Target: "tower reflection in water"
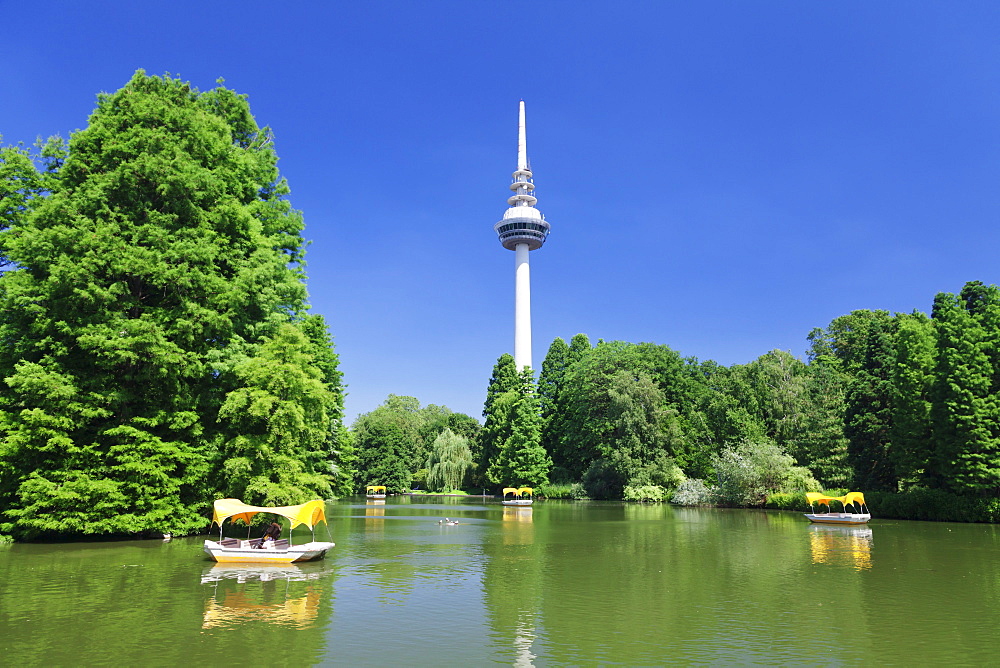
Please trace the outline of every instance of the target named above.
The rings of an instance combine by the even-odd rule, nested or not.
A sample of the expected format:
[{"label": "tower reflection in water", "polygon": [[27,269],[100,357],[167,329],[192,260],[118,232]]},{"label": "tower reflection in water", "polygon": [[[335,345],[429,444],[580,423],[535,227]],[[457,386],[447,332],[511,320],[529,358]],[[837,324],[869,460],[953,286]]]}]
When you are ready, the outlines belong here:
[{"label": "tower reflection in water", "polygon": [[318,580],[332,571],[323,564],[310,564],[302,567],[292,564],[254,566],[250,565],[214,564],[202,572],[201,583],[212,587],[212,592],[205,604],[202,629],[231,628],[250,622],[257,621],[297,628],[308,628],[314,625],[318,616],[323,588]]},{"label": "tower reflection in water", "polygon": [[866,527],[813,524],[809,526],[810,547],[813,564],[849,565],[858,571],[872,568],[873,533],[871,528]]}]

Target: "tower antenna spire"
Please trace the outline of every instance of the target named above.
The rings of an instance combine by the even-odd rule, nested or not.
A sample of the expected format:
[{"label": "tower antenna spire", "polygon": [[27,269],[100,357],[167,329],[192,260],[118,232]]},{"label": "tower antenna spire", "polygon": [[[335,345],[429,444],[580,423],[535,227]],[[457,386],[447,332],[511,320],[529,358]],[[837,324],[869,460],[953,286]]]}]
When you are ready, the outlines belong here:
[{"label": "tower antenna spire", "polygon": [[528,166],[526,144],[525,109],[524,101],[521,100],[519,106],[519,120],[518,143],[518,160],[517,165],[518,171],[528,171]]},{"label": "tower antenna spire", "polygon": [[527,156],[526,139],[525,105],[522,99],[519,106],[517,169],[514,173],[510,189],[514,193],[507,199],[509,207],[500,221],[493,226],[503,247],[515,251],[515,343],[514,350],[515,366],[519,369],[531,367],[530,272],[528,256],[529,251],[536,250],[543,245],[550,231],[550,225],[535,207],[537,200],[533,193],[535,187]]}]

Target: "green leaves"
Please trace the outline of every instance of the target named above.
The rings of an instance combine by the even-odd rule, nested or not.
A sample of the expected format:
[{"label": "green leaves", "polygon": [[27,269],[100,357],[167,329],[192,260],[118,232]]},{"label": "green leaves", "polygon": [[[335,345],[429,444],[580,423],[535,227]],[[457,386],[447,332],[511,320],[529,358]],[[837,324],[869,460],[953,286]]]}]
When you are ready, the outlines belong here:
[{"label": "green leaves", "polygon": [[967,283],[960,295],[941,293],[935,300],[933,315],[937,337],[937,363],[931,412],[934,452],[932,462],[941,473],[941,484],[956,492],[995,495],[1000,492],[1000,367],[1000,289],[977,282]]},{"label": "green leaves", "polygon": [[[445,433],[452,433],[454,437],[464,443],[478,431],[478,423],[469,416],[452,412],[447,407],[430,404],[422,408],[416,397],[400,396],[390,394],[382,405],[369,413],[359,416],[352,427],[355,448],[358,485],[375,484],[384,485],[392,492],[407,491],[415,474],[428,463],[429,454],[432,464],[440,461],[441,453],[433,454],[440,445],[437,440]],[[449,439],[449,450],[461,448]],[[455,460],[459,455],[452,453],[445,458]],[[452,481],[453,476],[448,475],[448,481]]]},{"label": "green leaves", "polygon": [[446,427],[434,440],[427,463],[427,486],[431,491],[449,492],[462,489],[467,476],[474,467],[472,455],[467,438],[456,434]]},{"label": "green leaves", "polygon": [[[67,155],[56,141],[41,147],[37,171],[19,148],[0,151],[0,251],[17,267],[0,277],[0,340],[0,376],[4,382],[0,463],[0,508],[8,508],[17,532],[149,532],[195,526],[217,493],[250,494],[249,502],[294,502],[331,494],[331,484],[351,475],[339,459],[348,447],[341,422],[343,410],[341,380],[325,323],[304,313],[302,216],[283,198],[289,190],[278,174],[270,130],[256,126],[244,97],[221,87],[203,94],[178,78],[147,76],[139,70],[122,90],[102,96],[85,129],[72,134]],[[69,523],[53,516],[65,510],[42,496],[70,488],[82,499],[106,494],[105,513],[122,519],[97,518],[97,504]]]},{"label": "green leaves", "polygon": [[221,495],[260,505],[279,505],[300,503],[315,497],[325,498],[331,495],[331,482],[326,464],[330,434],[331,414],[340,410],[339,398],[323,381],[323,372],[313,364],[312,344],[296,326],[287,323],[280,325],[275,335],[260,346],[256,355],[236,364],[232,372],[237,384],[227,395],[219,411],[219,419],[230,436],[220,448],[221,469],[225,474],[216,481]]}]

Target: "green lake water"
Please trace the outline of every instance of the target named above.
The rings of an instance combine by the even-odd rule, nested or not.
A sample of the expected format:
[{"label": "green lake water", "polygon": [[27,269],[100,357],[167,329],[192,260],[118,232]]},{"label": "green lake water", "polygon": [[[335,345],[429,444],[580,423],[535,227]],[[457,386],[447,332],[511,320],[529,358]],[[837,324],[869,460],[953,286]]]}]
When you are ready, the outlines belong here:
[{"label": "green lake water", "polygon": [[[388,666],[805,665],[984,665],[1000,663],[1000,532],[996,526],[875,520],[862,528],[811,526],[800,514],[610,503],[541,501],[527,510],[474,499],[395,497],[382,504],[362,501],[329,503],[327,510],[334,547],[323,561],[299,565],[263,567],[212,564],[202,552],[203,536],[169,540],[0,546],[0,664],[14,666],[384,665]],[[437,524],[445,516],[460,520],[456,526]]]}]

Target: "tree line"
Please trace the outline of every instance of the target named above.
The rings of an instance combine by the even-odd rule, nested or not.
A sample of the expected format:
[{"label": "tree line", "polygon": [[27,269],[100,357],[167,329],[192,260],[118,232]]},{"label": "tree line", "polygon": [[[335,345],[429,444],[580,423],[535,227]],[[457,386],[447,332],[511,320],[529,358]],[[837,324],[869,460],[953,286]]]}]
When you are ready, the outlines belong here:
[{"label": "tree line", "polygon": [[[858,309],[810,332],[807,360],[776,349],[749,363],[729,367],[681,355],[664,344],[600,341],[594,346],[584,334],[551,342],[536,382],[530,370],[518,371],[510,354],[499,357],[487,387],[481,431],[462,433],[462,448],[438,448],[427,439],[411,447],[410,473],[456,458],[465,477],[451,479],[448,488],[534,485],[574,496],[594,498],[670,498],[687,503],[715,502],[760,506],[772,492],[848,488],[889,493],[926,489],[962,496],[996,498],[1000,489],[1000,289],[974,280],[957,294],[941,293],[934,298],[931,315]],[[356,442],[360,452],[379,449],[368,415],[358,421],[366,436]],[[397,476],[397,492],[407,486],[405,473]],[[360,466],[362,477],[373,470]],[[392,413],[389,401],[381,410]]]}]

